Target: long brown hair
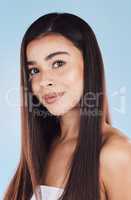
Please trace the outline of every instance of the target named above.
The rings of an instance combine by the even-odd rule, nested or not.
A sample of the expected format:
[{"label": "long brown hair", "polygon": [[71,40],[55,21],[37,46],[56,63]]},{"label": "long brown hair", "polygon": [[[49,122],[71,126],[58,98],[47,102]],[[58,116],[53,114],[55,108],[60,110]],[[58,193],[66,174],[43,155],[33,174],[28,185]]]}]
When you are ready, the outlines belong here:
[{"label": "long brown hair", "polygon": [[[102,125],[105,120],[109,124],[111,123],[109,113],[106,91],[104,69],[102,57],[95,34],[89,25],[82,19],[74,14],[66,13],[49,13],[43,16],[42,16],[30,25],[23,38],[21,46],[21,69],[20,71],[21,83],[20,87],[21,95],[21,154],[17,169],[9,185],[5,195],[4,200],[29,200],[34,192],[37,197],[39,193],[35,189],[39,189],[40,180],[45,168],[45,165],[52,142],[60,133],[60,127],[59,118],[53,115],[43,106],[32,92],[31,82],[29,80],[29,76],[26,64],[26,47],[31,41],[39,37],[43,37],[47,34],[60,34],[72,41],[74,45],[82,51],[84,63],[84,88],[83,95],[80,101],[81,109],[80,126],[78,142],[70,164],[69,170],[70,170],[68,181],[66,185],[61,199],[66,200],[100,200],[100,184],[99,171],[100,165],[99,163],[100,151],[103,144],[102,137]],[[88,105],[82,100],[86,94],[99,94],[99,102],[96,98],[90,99]],[[88,106],[89,103],[95,106]],[[40,114],[41,112],[44,116]]]}]

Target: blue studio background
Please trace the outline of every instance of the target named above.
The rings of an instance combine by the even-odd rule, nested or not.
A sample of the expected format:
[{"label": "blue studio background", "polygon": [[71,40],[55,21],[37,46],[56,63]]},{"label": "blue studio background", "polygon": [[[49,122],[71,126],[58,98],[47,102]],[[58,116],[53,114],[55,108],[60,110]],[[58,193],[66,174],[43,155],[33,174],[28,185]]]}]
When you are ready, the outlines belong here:
[{"label": "blue studio background", "polygon": [[5,0],[1,2],[0,11],[0,59],[1,64],[0,67],[0,113],[1,111],[0,120],[0,195],[0,199],[2,199],[3,194],[10,179],[14,173],[20,156],[20,107],[19,109],[20,90],[19,86],[20,82],[20,57],[20,47],[22,38],[29,25],[40,16],[50,12],[68,12],[73,13],[81,17],[89,23],[96,35],[103,57],[105,69],[109,102],[112,118],[113,126],[120,129],[129,136],[131,136],[131,125],[130,121],[131,117],[130,101],[131,93],[129,85],[131,84],[130,78],[131,70],[131,58],[130,54],[131,40],[131,28],[130,24],[131,20],[131,14],[130,10],[131,6],[131,1],[126,0],[124,1],[114,0],[106,1],[102,0],[100,1],[94,0],[90,1],[86,0],[49,0],[27,1]]}]

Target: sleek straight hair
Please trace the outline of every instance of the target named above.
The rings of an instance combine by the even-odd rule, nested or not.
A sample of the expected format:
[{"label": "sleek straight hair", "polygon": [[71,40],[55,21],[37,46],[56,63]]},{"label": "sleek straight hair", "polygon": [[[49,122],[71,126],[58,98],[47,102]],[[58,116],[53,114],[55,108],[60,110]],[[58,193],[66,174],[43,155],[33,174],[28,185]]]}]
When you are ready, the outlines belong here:
[{"label": "sleek straight hair", "polygon": [[[28,44],[32,41],[43,37],[50,34],[62,35],[68,39],[82,52],[84,64],[84,75],[83,73],[84,85],[83,94],[80,103],[80,126],[77,144],[69,165],[68,167],[67,174],[69,177],[63,193],[60,199],[63,200],[100,200],[100,193],[101,189],[100,178],[100,153],[102,146],[106,143],[102,136],[102,126],[104,122],[111,124],[110,116],[108,106],[108,99],[106,93],[106,86],[105,81],[104,66],[99,46],[95,35],[91,27],[82,19],[74,14],[53,12],[42,16],[32,23],[25,33],[21,45],[21,64],[20,75],[21,79],[20,83],[21,99],[21,150],[20,159],[18,166],[5,194],[4,200],[29,200],[34,193],[37,199],[41,199],[40,182],[41,178],[45,171],[45,165],[48,158],[48,154],[53,140],[61,134],[59,117],[51,114],[39,101],[32,91],[31,81],[29,81],[29,75],[27,67],[27,60],[26,49]],[[84,97],[88,94],[90,97],[88,103],[84,101]]]}]

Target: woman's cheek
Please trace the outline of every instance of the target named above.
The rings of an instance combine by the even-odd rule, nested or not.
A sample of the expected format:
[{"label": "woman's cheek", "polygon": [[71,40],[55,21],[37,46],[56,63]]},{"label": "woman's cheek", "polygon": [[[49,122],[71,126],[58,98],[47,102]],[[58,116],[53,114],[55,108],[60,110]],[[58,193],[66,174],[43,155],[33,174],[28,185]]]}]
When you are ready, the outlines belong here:
[{"label": "woman's cheek", "polygon": [[39,84],[34,80],[32,80],[32,90],[33,94],[37,96],[39,92]]},{"label": "woman's cheek", "polygon": [[77,81],[76,77],[77,79],[77,74],[75,70],[70,68],[70,70],[68,70],[65,72],[61,78],[64,80],[66,80],[66,81],[71,87],[71,83],[72,84]]}]

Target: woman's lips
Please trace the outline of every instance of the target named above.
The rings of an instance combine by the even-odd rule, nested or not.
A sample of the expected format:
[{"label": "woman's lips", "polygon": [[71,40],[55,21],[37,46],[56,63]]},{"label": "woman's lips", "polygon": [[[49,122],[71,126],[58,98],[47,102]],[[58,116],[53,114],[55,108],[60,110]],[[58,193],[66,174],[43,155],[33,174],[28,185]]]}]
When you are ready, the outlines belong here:
[{"label": "woman's lips", "polygon": [[44,101],[48,104],[51,104],[55,102],[62,96],[64,96],[62,95],[66,92],[61,92],[56,94],[50,95],[46,95],[43,97]]}]

